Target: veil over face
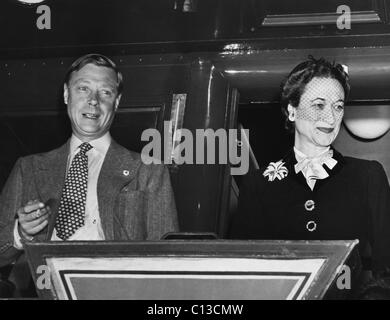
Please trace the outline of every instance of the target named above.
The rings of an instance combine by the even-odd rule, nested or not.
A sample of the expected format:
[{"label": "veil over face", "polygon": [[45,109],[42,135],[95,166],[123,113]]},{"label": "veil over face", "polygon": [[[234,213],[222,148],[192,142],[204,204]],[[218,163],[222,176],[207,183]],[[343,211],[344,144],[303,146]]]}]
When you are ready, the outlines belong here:
[{"label": "veil over face", "polygon": [[329,78],[315,77],[307,84],[301,97],[299,104],[296,108],[290,105],[288,107],[289,115],[289,119],[295,123],[295,144],[299,150],[305,150],[315,148],[327,147],[333,143],[337,136],[340,128],[344,113],[344,103],[345,95],[343,87],[337,79]]}]

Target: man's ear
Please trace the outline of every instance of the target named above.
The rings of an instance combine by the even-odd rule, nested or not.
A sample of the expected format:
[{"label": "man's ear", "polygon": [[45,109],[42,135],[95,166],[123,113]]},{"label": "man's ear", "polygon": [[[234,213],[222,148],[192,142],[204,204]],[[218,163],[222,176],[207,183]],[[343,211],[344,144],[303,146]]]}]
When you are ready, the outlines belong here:
[{"label": "man's ear", "polygon": [[122,95],[120,94],[116,97],[115,101],[115,105],[114,107],[115,111],[117,110],[120,102],[121,98]]},{"label": "man's ear", "polygon": [[294,107],[290,104],[289,103],[287,107],[288,113],[288,119],[293,122],[295,121],[296,117],[296,108]]},{"label": "man's ear", "polygon": [[64,102],[67,106],[68,102],[69,90],[67,84],[64,84],[64,92],[63,94],[64,98]]}]

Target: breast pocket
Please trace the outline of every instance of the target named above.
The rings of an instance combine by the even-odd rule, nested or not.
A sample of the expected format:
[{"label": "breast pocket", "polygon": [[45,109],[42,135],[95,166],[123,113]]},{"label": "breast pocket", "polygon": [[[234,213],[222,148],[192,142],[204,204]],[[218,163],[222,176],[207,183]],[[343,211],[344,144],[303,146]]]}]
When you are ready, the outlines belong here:
[{"label": "breast pocket", "polygon": [[136,191],[132,190],[130,191],[125,188],[119,193],[118,206],[118,210],[116,213],[116,221],[119,225],[114,229],[121,232],[121,236],[116,236],[116,238],[124,240],[128,239],[133,240],[140,240],[145,239],[146,235],[146,219],[144,211],[145,201],[145,193],[142,191]]}]

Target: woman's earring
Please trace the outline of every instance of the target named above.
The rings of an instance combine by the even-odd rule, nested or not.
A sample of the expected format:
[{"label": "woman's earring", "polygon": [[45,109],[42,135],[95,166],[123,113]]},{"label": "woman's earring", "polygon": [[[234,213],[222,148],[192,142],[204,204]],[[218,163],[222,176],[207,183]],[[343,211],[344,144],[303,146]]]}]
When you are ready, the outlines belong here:
[{"label": "woman's earring", "polygon": [[295,112],[293,111],[292,110],[289,114],[289,120],[291,121],[295,121]]}]

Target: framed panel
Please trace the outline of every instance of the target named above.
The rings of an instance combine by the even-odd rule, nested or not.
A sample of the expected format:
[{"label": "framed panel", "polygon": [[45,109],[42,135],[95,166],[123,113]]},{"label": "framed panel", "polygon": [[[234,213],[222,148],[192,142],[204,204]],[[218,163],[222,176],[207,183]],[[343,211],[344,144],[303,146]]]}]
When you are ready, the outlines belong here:
[{"label": "framed panel", "polygon": [[162,105],[157,105],[129,107],[122,107],[118,109],[117,114],[110,131],[114,139],[123,146],[129,149],[140,153],[144,145],[148,143],[147,141],[141,141],[141,136],[143,131],[150,128],[160,129],[163,120],[165,105],[161,104]]},{"label": "framed panel", "polygon": [[353,24],[360,23],[386,23],[385,3],[381,0],[349,0],[345,1],[335,0],[319,2],[307,1],[289,1],[277,0],[275,1],[262,1],[261,4],[256,4],[260,11],[257,13],[261,16],[260,21],[260,26],[264,27],[287,26],[305,26],[318,25],[335,24],[339,15],[336,11],[339,5],[347,5],[351,10],[351,20]]},{"label": "framed panel", "polygon": [[337,276],[340,268],[351,254],[358,241],[228,241],[224,240],[202,241],[181,241],[167,240],[158,242],[55,242],[26,244],[26,251],[32,273],[36,284],[41,283],[42,271],[45,267],[50,273],[51,287],[37,285],[39,297],[47,299],[112,299],[181,300],[204,299],[208,300],[253,299],[321,299],[331,287]]}]

